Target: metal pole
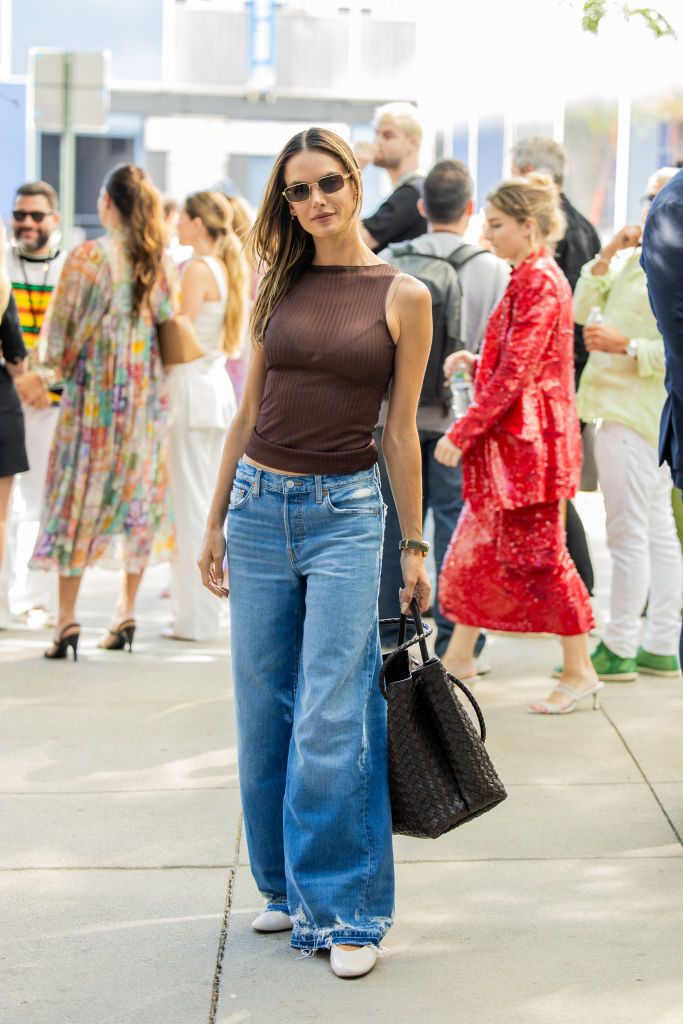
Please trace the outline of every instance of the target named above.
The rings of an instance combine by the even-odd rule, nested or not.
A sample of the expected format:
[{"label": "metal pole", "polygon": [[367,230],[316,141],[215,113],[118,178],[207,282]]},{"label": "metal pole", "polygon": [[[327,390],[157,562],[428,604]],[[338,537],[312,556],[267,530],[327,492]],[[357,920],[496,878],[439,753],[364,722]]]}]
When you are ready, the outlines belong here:
[{"label": "metal pole", "polygon": [[72,246],[75,206],[75,136],[73,128],[73,93],[74,59],[73,53],[63,53],[63,125],[60,146],[60,188],[61,226],[64,248],[69,250]]}]

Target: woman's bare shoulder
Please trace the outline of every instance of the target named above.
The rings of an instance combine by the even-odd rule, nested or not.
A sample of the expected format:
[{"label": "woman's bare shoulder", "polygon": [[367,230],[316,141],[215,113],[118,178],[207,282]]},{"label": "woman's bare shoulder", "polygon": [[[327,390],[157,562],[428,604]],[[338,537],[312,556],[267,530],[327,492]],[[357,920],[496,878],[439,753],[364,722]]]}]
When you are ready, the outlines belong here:
[{"label": "woman's bare shoulder", "polygon": [[388,303],[394,305],[398,312],[418,309],[425,305],[431,308],[431,296],[429,290],[425,284],[409,274],[399,273],[394,279],[388,294]]}]

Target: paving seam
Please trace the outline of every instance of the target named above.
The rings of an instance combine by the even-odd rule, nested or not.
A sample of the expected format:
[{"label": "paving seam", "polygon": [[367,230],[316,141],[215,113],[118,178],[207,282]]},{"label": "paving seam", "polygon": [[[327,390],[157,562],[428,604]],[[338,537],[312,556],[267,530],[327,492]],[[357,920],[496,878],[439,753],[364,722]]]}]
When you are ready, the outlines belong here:
[{"label": "paving seam", "polygon": [[232,899],[234,884],[238,867],[242,833],[242,816],[241,814],[238,823],[232,864],[229,871],[226,890],[226,895],[223,918],[220,935],[213,981],[211,1002],[208,1020],[208,1024],[215,1024],[220,994],[221,978],[228,935],[230,920]]},{"label": "paving seam", "polygon": [[610,723],[612,727],[637,769],[643,780],[647,786],[680,845],[683,846],[683,838],[679,832],[670,816],[659,798],[650,781],[641,767],[635,755],[629,746],[625,738],[614,721],[610,717],[608,713],[602,708],[603,713],[605,717]]}]

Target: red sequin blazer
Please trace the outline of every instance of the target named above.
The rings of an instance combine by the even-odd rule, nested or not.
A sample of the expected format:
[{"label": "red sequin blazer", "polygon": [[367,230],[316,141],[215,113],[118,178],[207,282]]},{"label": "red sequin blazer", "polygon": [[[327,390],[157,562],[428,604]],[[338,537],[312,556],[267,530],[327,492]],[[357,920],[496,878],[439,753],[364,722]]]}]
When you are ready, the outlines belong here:
[{"label": "red sequin blazer", "polygon": [[465,417],[452,426],[447,435],[463,452],[463,493],[474,509],[483,504],[500,509],[512,509],[572,496],[578,486],[581,462],[581,442],[574,387],[572,294],[566,279],[553,259],[540,250],[513,270],[506,291],[489,319],[474,377],[473,402]]}]

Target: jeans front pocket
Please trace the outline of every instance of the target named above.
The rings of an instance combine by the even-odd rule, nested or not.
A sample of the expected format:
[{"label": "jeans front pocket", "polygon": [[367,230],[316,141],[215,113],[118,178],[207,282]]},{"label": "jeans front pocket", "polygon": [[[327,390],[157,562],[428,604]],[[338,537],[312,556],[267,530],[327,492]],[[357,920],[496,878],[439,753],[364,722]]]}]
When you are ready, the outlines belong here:
[{"label": "jeans front pocket", "polygon": [[235,478],[233,484],[229,500],[229,512],[237,511],[246,506],[253,494],[253,482]]},{"label": "jeans front pocket", "polygon": [[328,510],[335,514],[346,515],[370,515],[381,516],[383,504],[378,486],[374,479],[347,484],[341,484],[331,489],[325,489],[323,493],[325,504]]}]

